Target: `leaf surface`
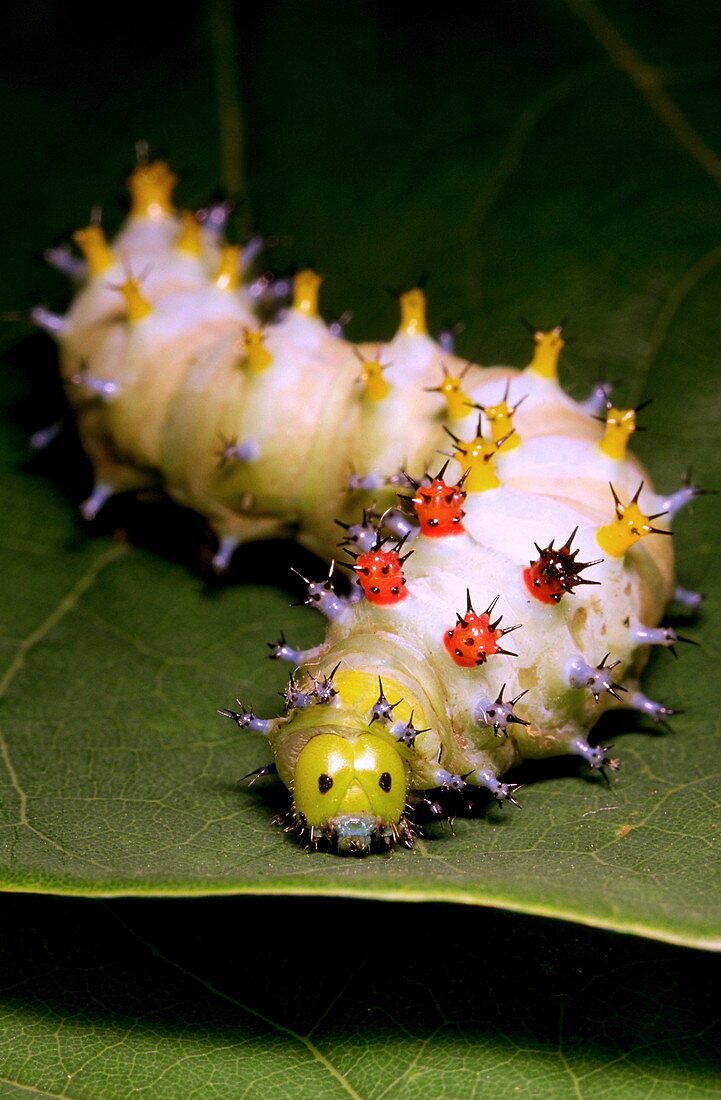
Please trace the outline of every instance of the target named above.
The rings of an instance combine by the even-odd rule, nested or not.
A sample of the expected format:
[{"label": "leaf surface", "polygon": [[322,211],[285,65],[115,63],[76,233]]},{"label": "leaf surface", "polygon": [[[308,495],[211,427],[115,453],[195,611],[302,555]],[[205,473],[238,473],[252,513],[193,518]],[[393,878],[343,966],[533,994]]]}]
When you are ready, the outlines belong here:
[{"label": "leaf surface", "polygon": [[69,1100],[125,1100],[131,1094],[161,1100],[201,1096],[209,1100],[306,1100],[456,1099],[462,1096],[537,1097],[541,1100],[698,1100],[718,1094],[719,1021],[716,1012],[720,959],[666,945],[510,914],[440,905],[419,908],[327,899],[216,899],[152,902],[17,897],[5,900],[0,965],[6,984],[0,1016],[0,1097],[17,1100],[30,1094]]}]

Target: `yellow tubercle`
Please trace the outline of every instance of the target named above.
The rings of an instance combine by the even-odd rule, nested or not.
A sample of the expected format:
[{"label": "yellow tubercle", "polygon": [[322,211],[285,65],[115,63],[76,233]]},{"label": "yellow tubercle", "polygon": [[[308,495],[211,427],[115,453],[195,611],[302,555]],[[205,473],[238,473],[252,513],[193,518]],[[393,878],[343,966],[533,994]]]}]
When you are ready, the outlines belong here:
[{"label": "yellow tubercle", "polygon": [[480,492],[500,487],[501,483],[497,473],[494,460],[498,450],[496,443],[490,440],[484,440],[480,433],[470,442],[459,441],[454,439],[454,457],[465,471],[469,471],[463,487],[468,492]]},{"label": "yellow tubercle", "polygon": [[225,244],[222,248],[219,267],[214,281],[217,289],[231,291],[238,289],[240,281],[241,250],[239,245]]},{"label": "yellow tubercle", "polygon": [[131,198],[131,216],[156,221],[162,220],[173,213],[172,194],[178,179],[166,163],[162,161],[140,162],[128,178],[127,183]]},{"label": "yellow tubercle", "polygon": [[[363,716],[363,721],[368,722],[372,706],[377,700],[379,693],[379,684],[377,674],[341,668],[334,679],[344,706],[353,709]],[[393,710],[394,720],[408,722],[413,711],[415,724],[419,728],[427,726],[426,716],[419,704],[414,700],[408,700],[408,691],[390,676],[383,675],[382,681],[384,693],[392,703],[401,700]],[[371,728],[376,729],[376,723]]]},{"label": "yellow tubercle", "polygon": [[304,269],[296,273],[293,283],[293,293],[292,308],[306,316],[314,318],[319,316],[318,303],[319,290],[323,277],[311,269]]},{"label": "yellow tubercle", "polygon": [[636,428],[635,409],[619,409],[610,405],[607,411],[606,423],[604,436],[599,442],[599,447],[602,452],[613,459],[621,460],[626,457],[628,442]]},{"label": "yellow tubercle", "polygon": [[610,556],[618,558],[624,557],[629,548],[642,538],[652,533],[670,534],[670,531],[651,527],[651,521],[666,513],[663,512],[648,516],[641,511],[637,503],[643,484],[642,482],[632,500],[626,505],[622,504],[611,485],[615,505],[616,517],[610,524],[600,527],[596,534],[597,541],[602,550]]},{"label": "yellow tubercle", "polygon": [[246,329],[244,335],[244,347],[247,365],[251,373],[260,374],[266,371],[272,363],[272,356],[265,345],[264,330],[260,329]]},{"label": "yellow tubercle", "polygon": [[361,381],[365,387],[365,397],[374,402],[381,402],[389,395],[391,387],[383,375],[386,364],[381,363],[379,359],[374,360],[361,360],[362,364]]},{"label": "yellow tubercle", "polygon": [[143,319],[152,313],[152,305],[142,294],[140,282],[137,278],[129,277],[116,288],[125,296],[127,307],[127,318],[129,322],[135,323]]},{"label": "yellow tubercle", "polygon": [[100,275],[111,269],[116,264],[116,259],[108,244],[104,231],[100,225],[90,225],[76,231],[73,235],[74,240],[80,249],[87,262],[90,273],[94,276]]},{"label": "yellow tubercle", "polygon": [[437,390],[445,397],[447,405],[447,412],[450,419],[465,419],[470,413],[473,403],[468,394],[463,390],[461,377],[446,374]]},{"label": "yellow tubercle", "polygon": [[565,345],[563,337],[563,327],[562,323],[547,331],[536,330],[533,335],[535,345],[534,354],[528,369],[547,379],[558,380],[558,361],[561,351]]},{"label": "yellow tubercle", "polygon": [[176,244],[176,249],[184,254],[199,258],[202,252],[202,233],[201,226],[193,212],[188,210],[182,210],[180,214],[181,226],[179,235]]},{"label": "yellow tubercle", "polygon": [[513,426],[513,415],[517,406],[510,407],[505,400],[495,406],[483,406],[483,411],[489,422],[492,440],[497,446],[497,450],[501,452],[507,452],[516,448],[520,445],[521,441]]},{"label": "yellow tubercle", "polygon": [[417,287],[399,295],[399,300],[401,312],[401,318],[399,332],[411,335],[427,335],[426,314],[426,297],[423,291]]}]

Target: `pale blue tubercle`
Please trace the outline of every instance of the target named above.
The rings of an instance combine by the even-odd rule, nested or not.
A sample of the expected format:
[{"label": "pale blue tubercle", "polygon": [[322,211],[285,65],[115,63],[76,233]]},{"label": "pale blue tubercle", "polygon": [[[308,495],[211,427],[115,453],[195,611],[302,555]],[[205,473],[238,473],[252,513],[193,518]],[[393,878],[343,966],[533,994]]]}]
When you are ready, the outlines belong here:
[{"label": "pale blue tubercle", "polygon": [[213,557],[212,562],[214,570],[218,573],[222,573],[228,570],[234,552],[240,544],[240,539],[231,535],[224,535],[219,538],[219,545],[217,550]]},{"label": "pale blue tubercle", "polygon": [[656,723],[660,722],[676,713],[674,710],[650,699],[640,691],[633,691],[628,698],[628,705],[651,718]]},{"label": "pale blue tubercle", "polygon": [[326,648],[324,644],[304,650],[296,649],[286,641],[282,634],[278,643],[268,643],[271,650],[270,657],[288,662],[297,668],[310,663],[318,659]]},{"label": "pale blue tubercle", "polygon": [[295,569],[291,570],[303,579],[307,586],[307,596],[303,602],[317,609],[331,622],[335,621],[343,617],[348,611],[350,604],[348,600],[338,595],[333,589],[331,583],[331,578],[334,570],[335,562],[332,562],[328,577],[323,581],[317,582],[308,580]]},{"label": "pale blue tubercle", "polygon": [[235,461],[243,463],[256,461],[260,456],[261,451],[258,443],[251,441],[228,443],[223,449],[222,456],[223,460],[228,461]]},{"label": "pale blue tubercle", "polygon": [[576,738],[570,742],[569,747],[570,754],[581,756],[591,768],[602,768],[607,762],[606,750],[601,746],[591,746],[584,738]]},{"label": "pale blue tubercle", "polygon": [[119,392],[119,388],[118,384],[112,381],[94,376],[84,370],[68,379],[68,384],[86,389],[97,396],[108,399],[113,397]]},{"label": "pale blue tubercle", "polygon": [[100,510],[104,505],[115,493],[115,488],[110,483],[98,482],[94,487],[91,495],[82,502],[79,507],[81,514],[85,520],[89,522],[95,518]]},{"label": "pale blue tubercle", "polygon": [[43,253],[43,257],[48,264],[56,270],[70,279],[73,283],[80,284],[87,278],[88,266],[86,262],[77,257],[67,244],[46,249]]},{"label": "pale blue tubercle", "polygon": [[487,769],[480,769],[473,772],[474,782],[488,790],[496,800],[500,803],[507,800],[517,806],[518,804],[513,797],[513,793],[517,788],[519,784],[501,782],[493,772]]},{"label": "pale blue tubercle", "polygon": [[569,687],[590,690],[597,702],[601,694],[607,693],[618,699],[617,691],[627,691],[620,685],[613,682],[612,670],[619,665],[619,660],[606,666],[605,658],[596,666],[592,666],[577,654],[569,662],[567,667]]},{"label": "pale blue tubercle", "polygon": [[703,594],[688,589],[678,585],[674,590],[673,600],[690,610],[694,611],[698,610],[703,602],[704,598]]},{"label": "pale blue tubercle", "polygon": [[40,328],[49,334],[55,337],[63,335],[67,330],[67,320],[62,316],[53,312],[42,306],[37,306],[30,310],[29,316],[31,321]]},{"label": "pale blue tubercle", "polygon": [[29,438],[29,444],[31,449],[39,451],[47,448],[60,435],[63,426],[61,421],[56,421],[49,425],[32,433]]},{"label": "pale blue tubercle", "polygon": [[671,648],[681,640],[675,630],[669,627],[649,627],[639,623],[631,627],[632,636],[638,645],[659,645],[664,647]]},{"label": "pale blue tubercle", "polygon": [[[266,735],[273,729],[276,724],[276,719],[266,720],[258,718],[252,710],[248,711],[244,710],[238,712],[229,710],[222,709],[217,712],[225,717],[231,718],[239,728]],[[239,699],[238,704],[242,706]]]}]

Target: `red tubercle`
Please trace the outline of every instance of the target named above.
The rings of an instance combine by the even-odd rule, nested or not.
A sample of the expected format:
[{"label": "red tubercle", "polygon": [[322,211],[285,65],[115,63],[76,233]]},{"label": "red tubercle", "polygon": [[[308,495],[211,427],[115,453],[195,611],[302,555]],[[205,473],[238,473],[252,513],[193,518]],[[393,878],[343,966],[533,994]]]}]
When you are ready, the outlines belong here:
[{"label": "red tubercle", "polygon": [[523,579],[529,593],[539,602],[549,605],[558,604],[564,595],[573,592],[574,588],[580,585],[590,585],[600,583],[580,577],[580,572],[588,567],[602,563],[603,558],[584,564],[576,561],[578,550],[572,550],[572,542],[579,528],[575,528],[562,547],[555,549],[553,540],[543,549],[535,543],[539,556],[523,570]]},{"label": "red tubercle", "polygon": [[447,652],[457,665],[464,668],[473,668],[484,664],[488,657],[499,653],[514,656],[518,655],[502,648],[498,643],[504,635],[518,629],[518,626],[499,629],[500,617],[491,623],[491,614],[499,597],[496,597],[483,613],[477,614],[471,606],[470,592],[467,592],[467,611],[463,616],[457,615],[456,626],[444,632],[443,641]]},{"label": "red tubercle", "polygon": [[408,594],[402,567],[405,557],[401,559],[396,549],[383,550],[379,547],[371,549],[368,553],[358,556],[353,567],[365,595],[369,602],[379,605],[389,605],[402,601]]},{"label": "red tubercle", "polygon": [[484,663],[488,656],[497,653],[497,639],[502,632],[490,629],[489,616],[485,614],[477,615],[472,612],[466,614],[453,629],[446,631],[444,635],[444,642],[447,652],[460,667],[471,668]]},{"label": "red tubercle", "polygon": [[532,596],[540,602],[549,605],[554,605],[559,602],[564,592],[555,582],[545,580],[540,574],[539,563],[535,562],[523,570],[523,578],[527,589]]},{"label": "red tubercle", "polygon": [[447,485],[441,477],[435,477],[428,486],[418,487],[412,500],[420,525],[421,534],[435,538],[462,534],[465,530],[461,521],[465,513],[462,506],[467,494],[462,490],[462,481],[453,486]]}]

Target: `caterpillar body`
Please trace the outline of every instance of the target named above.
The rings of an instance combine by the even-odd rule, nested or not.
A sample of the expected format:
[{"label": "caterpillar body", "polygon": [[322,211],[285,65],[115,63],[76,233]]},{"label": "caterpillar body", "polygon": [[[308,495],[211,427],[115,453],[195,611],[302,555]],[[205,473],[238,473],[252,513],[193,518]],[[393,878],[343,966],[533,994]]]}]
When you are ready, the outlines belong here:
[{"label": "caterpillar body", "polygon": [[[308,584],[307,601],[328,617],[327,640],[313,651],[297,651],[281,636],[271,653],[292,663],[284,716],[265,720],[244,709],[221,711],[241,727],[267,735],[274,762],[258,774],[276,770],[293,796],[289,823],[311,842],[358,854],[413,841],[413,802],[440,812],[435,792],[484,789],[500,802],[516,799],[503,773],[524,759],[574,753],[598,770],[616,764],[586,737],[605,708],[630,705],[660,722],[672,711],[642,695],[638,681],[650,647],[683,640],[658,623],[674,591],[670,520],[699,491],[690,485],[660,497],[627,447],[639,410],[617,408],[603,387],[582,404],[563,393],[556,376],[564,326],[533,331],[534,355],[526,370],[468,364],[427,334],[423,291],[400,294],[401,324],[388,343],[353,346],[323,323],[316,308],[320,277],[308,270],[295,276],[292,305],[279,320],[262,326],[250,287],[241,285],[242,254],[222,242],[212,219],[176,214],[171,203],[174,176],[164,164],[141,162],[130,177],[131,217],[110,246],[96,224],[75,235],[86,259],[83,284],[65,318],[34,312],[60,343],[62,374],[96,478],[83,512],[91,517],[111,494],[159,483],[175,499],[205,515],[219,539],[216,567],[224,568],[238,543],[289,532],[326,559],[337,558],[338,521],[353,581],[350,597],[335,592],[331,576]],[[441,470],[429,474],[438,450],[449,456]]]}]

